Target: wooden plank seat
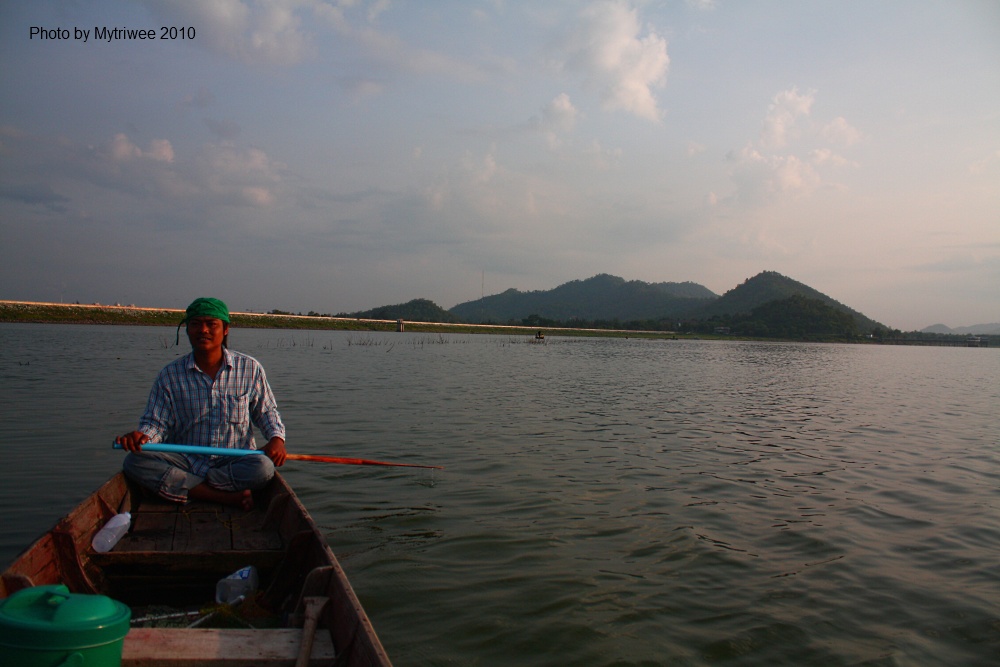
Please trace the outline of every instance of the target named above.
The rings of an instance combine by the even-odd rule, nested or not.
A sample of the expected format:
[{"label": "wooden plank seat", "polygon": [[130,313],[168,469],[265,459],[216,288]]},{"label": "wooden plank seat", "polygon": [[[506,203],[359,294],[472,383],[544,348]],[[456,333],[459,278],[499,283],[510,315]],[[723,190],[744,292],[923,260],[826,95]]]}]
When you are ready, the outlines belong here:
[{"label": "wooden plank seat", "polygon": [[[294,667],[303,639],[303,629],[272,629],[268,630],[149,628],[134,628],[126,635],[123,646],[122,667],[241,667]],[[335,656],[332,640],[328,632],[320,632],[315,635],[310,661],[306,664],[316,666],[333,664]]]}]

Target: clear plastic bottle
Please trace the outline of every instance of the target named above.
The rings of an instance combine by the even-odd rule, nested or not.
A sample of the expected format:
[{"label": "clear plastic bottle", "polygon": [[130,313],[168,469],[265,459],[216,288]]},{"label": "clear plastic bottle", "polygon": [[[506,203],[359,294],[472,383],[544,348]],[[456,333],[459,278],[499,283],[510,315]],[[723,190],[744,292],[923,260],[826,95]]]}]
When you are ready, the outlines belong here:
[{"label": "clear plastic bottle", "polygon": [[257,568],[251,565],[244,567],[223,579],[218,581],[216,591],[216,602],[220,604],[234,604],[247,597],[258,589],[259,581]]},{"label": "clear plastic bottle", "polygon": [[92,541],[92,546],[95,551],[102,553],[110,551],[126,533],[129,527],[131,520],[131,516],[129,512],[124,512],[112,517],[95,535]]}]

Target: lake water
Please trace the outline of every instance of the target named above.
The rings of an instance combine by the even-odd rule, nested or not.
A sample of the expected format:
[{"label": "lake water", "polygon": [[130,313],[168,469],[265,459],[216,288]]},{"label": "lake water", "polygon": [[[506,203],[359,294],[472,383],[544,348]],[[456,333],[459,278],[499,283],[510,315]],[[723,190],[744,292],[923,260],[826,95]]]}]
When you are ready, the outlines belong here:
[{"label": "lake water", "polygon": [[[561,338],[551,336],[541,345],[517,336],[233,330],[230,343],[264,363],[289,432],[288,450],[442,465],[441,471],[289,462],[282,470],[327,536],[397,666],[826,665],[986,665],[1000,654],[1000,350],[731,342]],[[121,454],[109,447],[114,435],[134,429],[156,371],[186,349],[173,347],[173,329],[0,324],[0,408],[3,425],[0,560],[5,562],[120,467]]]}]

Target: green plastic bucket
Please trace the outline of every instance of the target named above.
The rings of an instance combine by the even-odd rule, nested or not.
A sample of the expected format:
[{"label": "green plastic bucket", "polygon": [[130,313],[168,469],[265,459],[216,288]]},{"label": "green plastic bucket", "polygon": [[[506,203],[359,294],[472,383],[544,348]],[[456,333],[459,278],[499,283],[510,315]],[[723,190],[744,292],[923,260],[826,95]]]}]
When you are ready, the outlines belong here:
[{"label": "green plastic bucket", "polygon": [[31,667],[120,667],[124,637],[128,633],[131,611],[126,605],[102,595],[71,594],[65,585],[31,587],[20,591],[0,602],[0,652],[3,664]]}]

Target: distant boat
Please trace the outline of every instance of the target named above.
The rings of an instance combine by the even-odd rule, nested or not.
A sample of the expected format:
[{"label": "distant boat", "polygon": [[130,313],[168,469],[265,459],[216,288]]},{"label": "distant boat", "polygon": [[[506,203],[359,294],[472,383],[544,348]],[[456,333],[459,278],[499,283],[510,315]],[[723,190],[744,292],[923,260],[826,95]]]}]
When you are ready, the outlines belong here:
[{"label": "distant boat", "polygon": [[535,336],[535,340],[544,340],[545,337],[543,332],[542,331],[538,331]]}]

